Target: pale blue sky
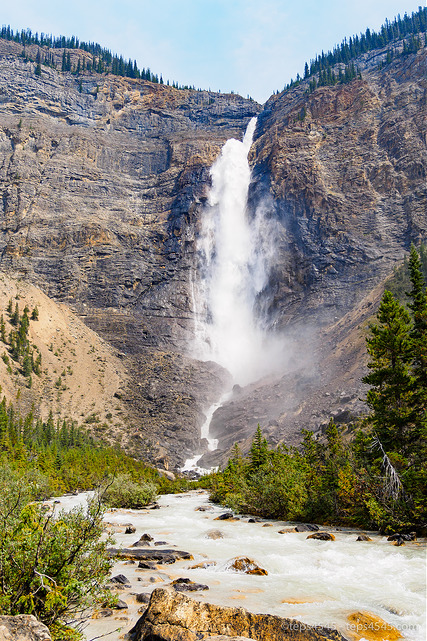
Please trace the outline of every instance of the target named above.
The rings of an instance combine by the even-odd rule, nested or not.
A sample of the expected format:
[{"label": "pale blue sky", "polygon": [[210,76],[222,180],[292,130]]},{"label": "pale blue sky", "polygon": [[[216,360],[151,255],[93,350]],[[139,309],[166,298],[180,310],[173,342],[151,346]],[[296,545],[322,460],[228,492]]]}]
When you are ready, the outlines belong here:
[{"label": "pale blue sky", "polygon": [[347,37],[363,31],[367,28],[378,29],[386,18],[414,11],[425,2],[407,0],[307,0],[303,3],[295,0],[169,0],[102,0],[12,0],[0,12],[0,24],[9,24],[14,29],[30,28],[34,31],[78,37],[82,40],[96,42],[127,58],[136,59],[140,68],[147,67],[164,78],[206,89],[237,92],[244,96],[249,95],[262,103],[277,89],[281,90],[297,72],[303,74],[304,64],[323,50],[327,51]]}]

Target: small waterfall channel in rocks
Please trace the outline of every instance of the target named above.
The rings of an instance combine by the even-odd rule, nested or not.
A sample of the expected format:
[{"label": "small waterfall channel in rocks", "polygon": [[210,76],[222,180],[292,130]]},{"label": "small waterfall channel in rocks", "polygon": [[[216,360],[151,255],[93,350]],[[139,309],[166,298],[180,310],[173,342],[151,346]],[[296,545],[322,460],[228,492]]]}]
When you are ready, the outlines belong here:
[{"label": "small waterfall channel in rocks", "polygon": [[[194,491],[184,494],[160,496],[158,509],[128,510],[110,510],[103,518],[116,540],[115,547],[130,548],[145,532],[154,538],[146,547],[150,550],[183,550],[192,554],[193,560],[179,560],[169,565],[153,564],[152,569],[139,568],[137,563],[118,559],[112,570],[112,577],[121,574],[127,578],[127,587],[115,590],[127,607],[88,618],[85,633],[88,640],[104,634],[115,640],[123,638],[141,615],[141,604],[135,595],[143,593],[149,596],[153,588],[169,586],[173,580],[182,577],[204,585],[210,589],[192,592],[188,595],[204,602],[230,606],[241,606],[255,613],[268,613],[291,618],[308,625],[332,627],[339,630],[348,641],[398,639],[389,632],[392,627],[408,641],[423,641],[427,638],[425,629],[426,561],[425,539],[396,547],[384,537],[370,532],[371,541],[356,541],[360,531],[346,528],[319,528],[333,534],[335,540],[327,541],[306,539],[311,532],[294,532],[295,523],[259,520],[249,523],[249,518],[242,516],[235,519],[215,520],[225,509],[210,503],[206,491]],[[231,570],[231,559],[242,555],[251,558],[269,574],[261,576],[245,574]],[[365,632],[354,623],[354,613],[367,613],[377,618]],[[75,497],[60,497],[58,508],[68,509],[85,502],[85,493]],[[131,534],[124,533],[130,523],[136,530]]]},{"label": "small waterfall channel in rocks", "polygon": [[[231,139],[226,142],[219,157],[211,169],[212,186],[202,215],[201,230],[197,245],[199,262],[192,284],[193,303],[195,319],[193,352],[197,359],[215,361],[231,373],[232,385],[244,386],[274,372],[282,360],[283,345],[281,339],[268,331],[263,315],[259,308],[259,296],[266,284],[271,266],[274,260],[275,228],[265,203],[260,203],[252,216],[248,211],[248,197],[251,175],[248,157],[256,126],[256,118],[252,118],[248,125],[243,141]],[[210,450],[217,448],[217,442],[209,437],[209,424],[214,413],[232,394],[231,390],[208,410],[201,434],[202,438],[207,438]],[[186,461],[183,470],[195,469],[200,455]]]}]

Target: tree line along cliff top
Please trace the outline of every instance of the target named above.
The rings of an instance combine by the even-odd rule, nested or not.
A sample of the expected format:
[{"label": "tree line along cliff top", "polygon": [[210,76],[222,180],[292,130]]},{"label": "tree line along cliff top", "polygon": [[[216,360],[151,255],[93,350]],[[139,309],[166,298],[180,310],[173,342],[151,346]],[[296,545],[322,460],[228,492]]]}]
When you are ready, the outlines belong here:
[{"label": "tree line along cliff top", "polygon": [[[183,85],[176,82],[164,81],[163,76],[151,71],[149,67],[139,68],[136,60],[125,60],[122,55],[118,55],[97,43],[80,41],[76,36],[67,37],[35,32],[28,28],[15,31],[9,26],[3,25],[0,34],[0,38],[21,44],[23,57],[36,63],[35,73],[41,75],[41,65],[45,65],[78,75],[85,73],[108,73],[119,76],[144,80],[159,84],[166,84],[179,89],[190,89],[195,90],[195,86]],[[371,31],[368,27],[364,33],[345,39],[331,51],[323,52],[305,65],[303,77],[298,73],[283,89],[288,90],[304,80],[311,78],[309,90],[312,91],[319,86],[351,81],[358,73],[353,63],[360,55],[379,48],[388,47],[390,60],[396,53],[392,45],[403,40],[403,55],[414,52],[426,43],[427,19],[427,7],[421,7],[410,15],[405,13],[403,17],[399,15],[391,21],[386,20],[378,32]],[[346,68],[334,72],[333,67],[338,64],[343,64]],[[37,45],[37,52],[31,51],[27,48]]]}]

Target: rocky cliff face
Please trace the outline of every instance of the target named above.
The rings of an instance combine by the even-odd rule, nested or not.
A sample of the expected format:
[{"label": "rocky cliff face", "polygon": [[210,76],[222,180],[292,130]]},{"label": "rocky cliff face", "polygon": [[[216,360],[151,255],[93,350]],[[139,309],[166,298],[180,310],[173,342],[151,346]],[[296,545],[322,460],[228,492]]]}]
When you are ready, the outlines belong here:
[{"label": "rocky cliff face", "polygon": [[[181,461],[199,445],[198,432],[205,408],[219,395],[222,383],[218,367],[204,366],[169,352],[179,347],[182,352],[191,333],[190,272],[193,262],[192,244],[197,225],[197,213],[210,185],[209,168],[229,137],[241,137],[249,119],[261,109],[257,104],[239,96],[180,90],[147,82],[94,74],[78,77],[43,66],[40,78],[34,74],[36,64],[23,61],[21,45],[0,40],[0,193],[0,268],[39,285],[51,297],[68,304],[93,328],[118,349],[132,380],[121,396],[126,402],[131,423],[152,442],[161,457],[170,452]],[[36,47],[26,53],[36,57]]]},{"label": "rocky cliff face", "polygon": [[[206,407],[219,396],[226,377],[217,366],[195,362],[185,353],[192,329],[191,274],[194,269],[194,241],[210,183],[209,169],[227,138],[241,136],[250,118],[261,111],[260,105],[237,96],[175,89],[138,80],[92,74],[78,77],[46,67],[36,76],[34,63],[24,61],[20,44],[0,40],[0,235],[1,269],[40,286],[49,296],[69,305],[88,325],[114,346],[130,381],[119,391],[131,424],[152,443],[156,455],[179,463],[199,447],[198,432]],[[241,390],[214,418],[215,431],[228,444],[253,433],[257,422],[270,427],[272,438],[295,438],[300,426],[318,427],[325,419],[333,393],[336,410],[360,410],[360,384],[343,383],[355,341],[363,342],[362,328],[377,298],[368,293],[389,273],[411,243],[427,237],[426,205],[425,70],[426,49],[378,68],[386,52],[372,52],[359,61],[363,77],[347,85],[320,88],[308,95],[304,83],[287,93],[271,97],[260,114],[251,157],[254,180],[251,191],[252,207],[267,197],[272,217],[277,220],[276,261],[263,297],[270,325],[289,332],[290,362],[286,376]],[[339,322],[346,313],[352,314],[352,334]],[[301,367],[301,350],[317,353]],[[323,325],[318,351],[312,342],[319,338],[318,326]],[[311,347],[301,348],[303,334]],[[323,367],[328,378],[318,382]],[[306,403],[307,396],[320,402]],[[342,350],[335,353],[338,339]]]},{"label": "rocky cliff face", "polygon": [[307,80],[290,92],[273,97],[267,102],[259,120],[258,136],[252,151],[255,177],[254,200],[264,188],[274,201],[274,212],[282,226],[281,253],[287,260],[280,261],[270,284],[275,294],[273,314],[282,326],[297,318],[315,316],[327,320],[348,310],[391,271],[411,242],[418,243],[427,236],[426,204],[427,200],[426,98],[425,70],[427,61],[425,48],[417,54],[398,58],[380,69],[386,50],[370,52],[357,60],[362,78],[345,85],[321,87],[307,96]]},{"label": "rocky cliff face", "polygon": [[[427,238],[427,157],[426,138],[427,90],[425,75],[427,51],[425,47],[416,54],[398,58],[384,67],[386,50],[371,51],[357,61],[362,77],[348,84],[320,88],[309,94],[307,81],[288,92],[270,98],[259,117],[255,143],[251,151],[254,178],[251,197],[254,208],[264,197],[273,217],[278,221],[276,243],[276,262],[264,295],[271,325],[289,337],[289,351],[292,356],[286,375],[274,381],[266,381],[240,392],[214,416],[212,429],[224,447],[253,435],[258,422],[274,437],[296,442],[302,427],[318,430],[333,416],[340,422],[364,411],[362,377],[366,372],[365,338],[368,321],[375,311],[382,293],[377,287],[391,272],[413,240],[416,244]],[[218,457],[207,457],[205,463],[219,461]]]},{"label": "rocky cliff face", "polygon": [[197,204],[205,197],[209,182],[209,168],[227,138],[241,136],[249,119],[259,111],[259,105],[238,96],[179,90],[146,82],[93,74],[80,77],[43,67],[41,77],[34,76],[34,62],[25,62],[19,57],[22,47],[16,43],[0,41],[1,69],[1,117],[0,148],[2,163],[0,178],[2,223],[0,244],[3,268],[12,268],[49,287],[50,294],[89,310],[132,310],[132,316],[143,315],[146,319],[135,342],[149,344],[175,341],[191,310],[188,298],[188,271],[191,264],[191,252],[184,251],[194,235]]}]

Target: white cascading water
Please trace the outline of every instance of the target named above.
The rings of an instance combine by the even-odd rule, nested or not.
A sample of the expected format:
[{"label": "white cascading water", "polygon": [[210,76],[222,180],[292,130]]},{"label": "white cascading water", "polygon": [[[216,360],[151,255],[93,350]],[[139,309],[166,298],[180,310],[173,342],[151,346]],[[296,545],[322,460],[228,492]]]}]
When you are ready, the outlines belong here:
[{"label": "white cascading water", "polygon": [[265,207],[259,207],[251,220],[248,216],[247,205],[251,174],[248,157],[256,125],[256,118],[251,118],[242,143],[232,138],[226,142],[219,157],[211,169],[212,184],[207,205],[204,210],[198,248],[200,259],[198,278],[194,286],[195,320],[195,354],[202,360],[213,360],[228,370],[237,384],[245,385],[261,378],[275,369],[279,359],[280,347],[278,340],[268,335],[255,313],[257,297],[266,284],[270,265],[274,251],[274,241],[271,221],[265,217]]},{"label": "white cascading water", "polygon": [[[230,372],[234,384],[243,386],[260,379],[278,369],[283,361],[283,345],[280,339],[268,333],[256,313],[257,297],[266,285],[270,267],[273,260],[276,234],[274,224],[268,217],[268,208],[263,204],[257,207],[254,217],[248,217],[248,196],[251,174],[248,157],[256,125],[256,118],[251,118],[242,143],[234,138],[227,141],[211,170],[212,185],[202,218],[201,231],[197,246],[199,257],[198,270],[191,287],[195,317],[194,341],[193,352],[197,359],[215,361]],[[206,412],[206,421],[202,427],[201,437],[207,439],[209,451],[217,448],[217,441],[209,437],[209,426],[214,412],[232,395],[228,392]],[[200,454],[186,461],[183,470],[196,469]]]}]

